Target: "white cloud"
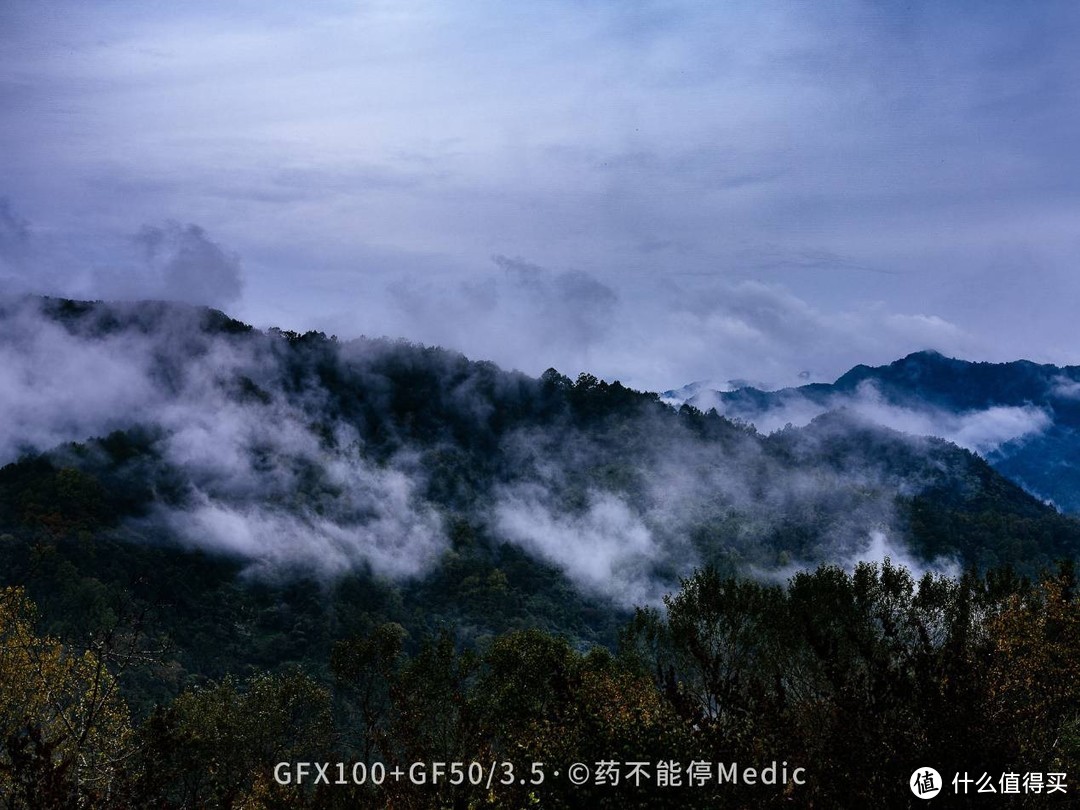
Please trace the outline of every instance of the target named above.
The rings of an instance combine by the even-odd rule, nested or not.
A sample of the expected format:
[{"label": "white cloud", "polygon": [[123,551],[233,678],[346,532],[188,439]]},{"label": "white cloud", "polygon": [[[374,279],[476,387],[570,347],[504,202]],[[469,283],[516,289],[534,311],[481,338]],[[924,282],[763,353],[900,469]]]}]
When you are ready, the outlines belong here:
[{"label": "white cloud", "polygon": [[955,412],[923,403],[910,406],[903,406],[887,401],[873,381],[865,381],[851,394],[834,394],[823,402],[810,399],[796,390],[778,394],[775,406],[759,411],[744,410],[728,405],[713,392],[701,392],[692,398],[693,405],[704,410],[716,408],[718,412],[750,422],[762,433],[771,433],[789,424],[798,427],[803,426],[827,411],[844,409],[866,421],[916,436],[933,436],[945,439],[965,448],[984,455],[991,453],[1007,442],[1029,438],[1041,434],[1053,424],[1052,416],[1044,409],[1033,405],[1015,406],[992,406],[984,409]]},{"label": "white cloud", "polygon": [[[178,468],[191,489],[185,506],[160,506],[156,515],[189,545],[237,554],[259,570],[291,565],[330,575],[361,564],[384,576],[412,576],[426,571],[446,544],[440,517],[417,491],[424,477],[413,460],[403,455],[380,467],[364,459],[360,438],[351,426],[325,418],[321,428],[315,424],[323,410],[319,390],[287,396],[270,340],[232,341],[199,333],[200,310],[169,308],[147,324],[145,334],[132,327],[101,336],[75,334],[40,314],[33,300],[0,308],[0,464],[12,461],[19,455],[138,426],[162,430],[157,446],[165,462]],[[241,398],[234,386],[244,377],[261,388],[262,397]]]},{"label": "white cloud", "polygon": [[330,322],[326,328],[341,335],[361,322],[368,333],[395,334],[395,328],[428,343],[452,346],[470,355],[538,375],[551,366],[572,377],[584,370],[640,389],[662,391],[692,379],[751,378],[778,386],[805,383],[808,369],[813,379],[833,379],[858,362],[885,363],[910,352],[932,348],[948,353],[969,353],[978,342],[958,327],[933,316],[888,314],[877,305],[836,312],[818,309],[778,284],[726,281],[715,278],[686,281],[608,278],[582,272],[549,270],[520,260],[501,260],[499,271],[420,284],[405,277],[392,283],[388,296],[371,296],[360,303],[360,312]]},{"label": "white cloud", "polygon": [[1080,399],[1080,381],[1075,380],[1063,375],[1055,379],[1052,391],[1053,395],[1069,399]]},{"label": "white cloud", "polygon": [[958,563],[955,559],[937,558],[928,563],[918,560],[902,545],[895,544],[886,532],[879,530],[870,531],[868,545],[842,564],[850,572],[860,561],[881,564],[887,558],[896,566],[901,566],[907,569],[915,580],[921,579],[926,573],[930,573],[955,578],[962,572]]},{"label": "white cloud", "polygon": [[261,500],[244,506],[237,506],[200,494],[192,507],[162,510],[158,515],[180,538],[193,547],[235,555],[250,562],[251,572],[272,572],[297,568],[333,577],[367,565],[376,575],[394,578],[412,577],[428,572],[445,548],[442,528],[434,512],[415,503],[409,481],[386,481],[366,476],[363,491],[377,507],[377,515],[355,522],[339,522],[307,512],[293,513],[271,507]]},{"label": "white cloud", "polygon": [[90,435],[100,435],[148,416],[149,410],[163,406],[164,395],[147,376],[149,345],[124,336],[85,340],[75,339],[60,326],[42,319],[30,308],[8,303],[14,309],[0,314],[0,326],[5,332],[0,344],[0,463],[11,461],[23,450],[47,448],[66,441],[80,440]]},{"label": "white cloud", "polygon": [[609,493],[591,492],[585,509],[579,513],[554,509],[550,504],[550,493],[534,485],[503,492],[494,508],[495,525],[499,532],[534,555],[562,569],[571,581],[589,592],[600,594],[627,607],[659,602],[667,587],[657,579],[654,567],[669,556],[638,515],[621,499]]},{"label": "white cloud", "polygon": [[[247,4],[160,4],[122,11],[110,4],[15,0],[3,5],[0,104],[0,190],[23,212],[6,227],[17,243],[23,217],[70,248],[29,282],[94,296],[141,289],[112,249],[142,222],[201,222],[229,249],[208,262],[223,272],[154,288],[220,302],[234,295],[228,250],[242,254],[247,275],[241,314],[258,322],[434,340],[532,372],[552,364],[663,390],[691,379],[750,378],[786,385],[801,370],[827,380],[855,362],[882,362],[927,345],[1002,360],[1024,355],[1070,362],[1077,280],[1075,136],[1080,16],[1062,4],[1014,9],[905,6],[873,11],[865,4],[547,3],[512,9],[504,3]],[[527,293],[475,270],[492,255],[520,256],[550,270],[545,290]],[[615,305],[578,306],[588,289],[558,289],[560,275],[577,271],[618,296]]]}]

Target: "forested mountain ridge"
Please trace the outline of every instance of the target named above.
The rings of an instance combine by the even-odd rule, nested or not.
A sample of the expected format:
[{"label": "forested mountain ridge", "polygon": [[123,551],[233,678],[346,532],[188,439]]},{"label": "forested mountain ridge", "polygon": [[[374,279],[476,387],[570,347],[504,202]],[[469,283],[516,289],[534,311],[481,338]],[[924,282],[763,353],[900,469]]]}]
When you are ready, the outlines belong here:
[{"label": "forested mountain ridge", "polygon": [[[784,570],[800,565],[854,560],[875,543],[922,561],[986,568],[1007,563],[1032,573],[1079,549],[1077,522],[1058,515],[995,474],[978,456],[940,440],[909,436],[883,428],[851,410],[825,414],[804,427],[763,435],[715,414],[666,408],[657,397],[583,374],[574,382],[552,369],[537,379],[448,351],[385,339],[338,340],[319,333],[261,332],[213,310],[156,302],[114,304],[31,298],[7,303],[2,311],[6,398],[0,446],[9,465],[0,470],[0,522],[10,534],[107,534],[118,541],[201,550],[234,562],[252,576],[277,577],[289,571],[327,581],[355,572],[412,588],[462,557],[530,559],[587,599],[625,607],[657,601],[694,567],[708,562],[733,572]],[[897,379],[917,378],[911,361],[898,365]]]},{"label": "forested mountain ridge", "polygon": [[883,367],[856,366],[831,383],[816,383],[771,392],[748,386],[720,392],[697,385],[663,393],[668,402],[686,402],[705,410],[715,407],[722,414],[752,423],[768,431],[789,421],[801,425],[818,413],[842,408],[855,411],[867,420],[909,432],[943,436],[983,454],[998,471],[1067,512],[1080,510],[1080,367],[1039,364],[1024,360],[1003,363],[973,362],[946,357],[934,351],[916,352]]},{"label": "forested mountain ridge", "polygon": [[[218,590],[222,613],[255,616],[293,583],[310,582],[309,609],[322,589],[367,602],[322,621],[321,642],[385,617],[428,628],[447,621],[472,636],[537,625],[590,641],[611,639],[615,621],[634,605],[656,603],[696,567],[710,563],[727,572],[782,577],[797,567],[890,553],[916,567],[1011,566],[1032,574],[1080,550],[1080,528],[997,475],[980,457],[943,441],[902,435],[842,411],[769,436],[692,407],[672,412],[656,396],[582,374],[575,382],[550,369],[539,380],[449,351],[384,339],[340,340],[317,333],[261,332],[213,310],[155,302],[120,304],[27,298],[4,305],[5,431],[0,437],[8,464],[0,470],[0,529],[11,582],[25,571],[57,631],[94,612],[59,603],[69,591],[145,591],[144,598],[168,604],[154,571],[169,570],[170,583],[192,578]],[[230,659],[274,663],[274,653],[239,650],[220,639],[214,646],[194,639],[180,646],[217,649],[220,660],[184,667],[221,674]],[[205,623],[212,638],[217,621],[203,617],[172,632],[189,636],[191,624]],[[53,577],[71,578],[70,587],[51,588]],[[300,641],[281,660],[305,655]],[[201,611],[197,593],[184,615]]]},{"label": "forested mountain ridge", "polygon": [[[1001,476],[977,455],[948,442],[896,432],[843,409],[768,435],[723,417],[582,374],[574,381],[551,369],[538,379],[440,349],[383,339],[342,341],[315,332],[259,331],[214,310],[160,303],[113,304],[30,298],[0,307],[0,676],[3,703],[0,787],[20,807],[78,795],[97,806],[400,806],[430,807],[477,800],[466,787],[363,786],[326,792],[275,787],[269,768],[281,759],[417,760],[519,758],[537,761],[785,756],[819,774],[812,787],[795,794],[728,786],[672,795],[550,786],[541,804],[570,808],[587,796],[598,806],[837,804],[838,772],[867,801],[904,792],[906,756],[930,750],[959,763],[975,738],[992,762],[1052,765],[1076,740],[1072,693],[1023,695],[1029,666],[1039,682],[1066,682],[1074,643],[1074,577],[1068,564],[1038,586],[1024,579],[1078,556],[1080,526]],[[996,732],[980,707],[995,717],[1040,717],[1053,734]],[[540,791],[499,787],[496,807],[537,803]],[[911,566],[919,582],[893,565],[855,564],[883,554]],[[1046,660],[1023,645],[1044,636],[1053,652]]]},{"label": "forested mountain ridge", "polygon": [[[910,542],[925,561],[948,556],[962,564],[1040,566],[1073,549],[1074,525],[1002,481],[978,458],[945,442],[880,429],[856,412],[828,413],[805,426],[764,436],[722,417],[690,409],[672,413],[655,396],[583,374],[574,382],[550,369],[539,380],[449,351],[383,339],[342,341],[317,333],[259,332],[216,311],[161,303],[115,304],[29,299],[6,308],[4,348],[8,354],[6,428],[0,439],[9,464],[0,474],[3,520],[12,528],[64,526],[66,520],[224,554],[244,561],[253,570],[304,569],[324,576],[360,569],[392,579],[422,576],[449,548],[453,526],[468,525],[494,547],[509,544],[559,568],[584,591],[624,604],[658,598],[663,589],[702,561],[739,568],[846,560],[858,554],[876,531],[886,534],[899,550]],[[972,517],[990,514],[1057,527],[1022,554],[1001,551],[994,536],[928,535],[917,517],[930,500],[936,509]],[[49,468],[66,477],[57,491],[83,493],[85,514],[51,514],[28,482]],[[586,546],[600,562],[584,563],[562,545]],[[49,396],[67,386],[71,402],[53,403]],[[912,379],[912,361],[899,365],[898,377]],[[48,354],[68,353],[50,368]]]}]

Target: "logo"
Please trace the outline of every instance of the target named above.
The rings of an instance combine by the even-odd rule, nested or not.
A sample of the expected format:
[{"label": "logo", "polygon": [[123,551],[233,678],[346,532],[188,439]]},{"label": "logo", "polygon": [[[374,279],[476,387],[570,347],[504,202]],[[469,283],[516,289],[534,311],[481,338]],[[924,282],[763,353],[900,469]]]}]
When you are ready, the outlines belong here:
[{"label": "logo", "polygon": [[919,767],[912,775],[909,780],[909,785],[913,794],[920,799],[930,799],[937,795],[943,787],[942,779],[940,775],[935,769],[927,767]]}]

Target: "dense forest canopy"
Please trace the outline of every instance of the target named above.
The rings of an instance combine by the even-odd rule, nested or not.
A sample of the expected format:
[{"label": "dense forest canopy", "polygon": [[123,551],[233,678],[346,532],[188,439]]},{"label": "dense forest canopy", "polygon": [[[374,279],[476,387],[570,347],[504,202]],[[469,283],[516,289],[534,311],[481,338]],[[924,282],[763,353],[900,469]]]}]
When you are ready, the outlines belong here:
[{"label": "dense forest canopy", "polygon": [[[440,757],[569,762],[575,758],[792,759],[819,776],[802,792],[672,794],[674,805],[781,801],[836,803],[823,769],[846,771],[868,800],[893,796],[897,775],[923,750],[961,767],[971,737],[994,767],[1062,768],[1076,758],[1076,694],[1063,684],[1075,668],[1076,595],[1070,561],[1080,548],[1080,523],[1029,495],[974,453],[946,441],[889,430],[842,408],[766,436],[747,424],[582,374],[574,381],[552,369],[537,379],[441,349],[385,339],[338,340],[320,333],[254,329],[215,310],[154,302],[111,304],[26,297],[0,306],[0,557],[4,690],[32,669],[28,690],[4,693],[0,787],[20,807],[78,795],[91,804],[130,806],[164,795],[171,806],[350,806],[350,802],[469,806],[476,793],[404,789],[281,792],[267,769],[279,759],[331,756],[367,762]],[[583,797],[550,783],[544,790],[499,790],[500,806],[572,806]],[[1006,720],[1027,730],[1013,738],[991,728]],[[592,797],[622,807],[631,793]],[[38,683],[49,685],[52,704],[40,706]],[[256,706],[270,718],[250,725]],[[140,762],[120,775],[118,760]]]}]

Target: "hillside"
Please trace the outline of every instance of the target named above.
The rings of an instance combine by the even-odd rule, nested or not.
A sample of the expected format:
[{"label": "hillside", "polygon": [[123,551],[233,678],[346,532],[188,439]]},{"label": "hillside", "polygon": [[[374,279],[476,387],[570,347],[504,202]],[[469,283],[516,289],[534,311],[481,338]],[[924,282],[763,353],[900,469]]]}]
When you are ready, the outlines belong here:
[{"label": "hillside", "polygon": [[713,408],[730,417],[752,423],[767,432],[789,422],[799,426],[820,413],[844,408],[869,421],[912,433],[941,436],[983,454],[995,468],[1033,494],[1067,512],[1080,512],[1080,367],[1037,364],[1023,360],[1006,363],[972,362],[945,357],[935,352],[917,352],[883,367],[855,366],[831,384],[818,383],[775,391],[746,387],[728,391],[708,390],[696,385],[664,393],[668,401],[685,401],[704,410]]},{"label": "hillside", "polygon": [[[364,762],[511,758],[545,762],[717,757],[779,752],[813,771],[850,773],[868,801],[906,789],[890,745],[959,763],[971,748],[956,723],[980,740],[982,755],[1007,764],[1058,755],[1074,743],[992,730],[977,711],[945,712],[956,701],[1016,714],[1014,672],[1042,663],[1014,640],[1031,638],[1075,586],[1069,563],[1037,587],[1027,580],[1080,551],[1080,523],[1039,502],[972,452],[945,441],[892,431],[843,408],[765,436],[735,421],[583,374],[574,382],[552,369],[537,379],[441,349],[382,339],[342,341],[317,333],[257,330],[213,310],[159,303],[117,304],[23,298],[1,309],[0,636],[11,655],[0,656],[0,687],[15,710],[5,711],[0,790],[19,790],[23,807],[76,794],[99,806],[228,807],[273,795],[293,806],[467,806],[477,791],[396,785],[286,794],[269,784],[273,762],[333,757]],[[753,789],[722,787],[668,797],[679,806],[713,806],[724,797],[760,804]],[[1068,735],[1072,693],[1056,701],[1023,697]],[[817,780],[801,794],[807,806],[836,804],[835,783]],[[498,787],[498,806],[521,806],[535,795],[516,785]],[[556,807],[575,806],[581,795],[554,781],[546,793]],[[625,794],[595,795],[597,806],[624,806]],[[1074,642],[1044,631],[1069,656]]]},{"label": "hillside", "polygon": [[[1080,528],[997,474],[976,455],[943,441],[904,435],[839,412],[769,436],[688,407],[674,413],[656,397],[584,375],[574,382],[551,370],[538,380],[440,349],[381,339],[340,340],[317,333],[259,332],[216,311],[161,303],[113,304],[27,299],[4,308],[3,350],[8,360],[0,494],[0,528],[7,581],[30,583],[53,628],[64,634],[122,597],[166,607],[180,621],[168,631],[187,673],[222,674],[234,661],[266,666],[306,657],[305,649],[388,618],[429,629],[445,622],[473,639],[515,627],[539,626],[589,641],[611,641],[616,624],[633,605],[655,604],[695,568],[709,563],[727,572],[782,577],[795,568],[889,553],[918,569],[1011,566],[1032,574],[1080,550]],[[216,637],[221,623],[243,625],[246,642]],[[278,614],[300,610],[302,623]]]}]

